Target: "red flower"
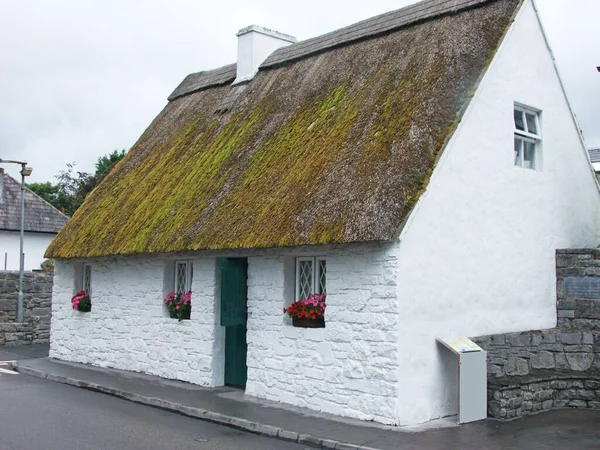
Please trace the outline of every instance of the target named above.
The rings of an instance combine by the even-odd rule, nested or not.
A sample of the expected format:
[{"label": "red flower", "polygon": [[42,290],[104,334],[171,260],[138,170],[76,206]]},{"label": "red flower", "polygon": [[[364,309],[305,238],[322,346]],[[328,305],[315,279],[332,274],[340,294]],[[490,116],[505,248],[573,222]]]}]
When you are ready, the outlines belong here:
[{"label": "red flower", "polygon": [[312,317],[313,320],[316,320],[317,318],[317,316],[313,314]]}]

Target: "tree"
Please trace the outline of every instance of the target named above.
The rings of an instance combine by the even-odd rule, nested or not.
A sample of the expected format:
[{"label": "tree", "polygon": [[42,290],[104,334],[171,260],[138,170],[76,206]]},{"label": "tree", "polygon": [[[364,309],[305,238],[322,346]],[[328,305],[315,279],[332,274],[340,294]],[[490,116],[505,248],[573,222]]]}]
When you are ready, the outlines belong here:
[{"label": "tree", "polygon": [[54,184],[49,182],[41,183],[31,183],[26,186],[32,191],[68,215],[72,215],[83,203],[88,194],[107,176],[114,167],[126,154],[125,150],[116,150],[106,155],[99,157],[95,165],[95,174],[75,170],[76,163],[67,163],[67,168],[61,171],[55,177],[58,183]]},{"label": "tree", "polygon": [[64,212],[68,207],[70,203],[70,197],[62,191],[58,185],[47,182],[42,183],[33,183],[27,184],[27,187],[46,201],[58,209]]}]

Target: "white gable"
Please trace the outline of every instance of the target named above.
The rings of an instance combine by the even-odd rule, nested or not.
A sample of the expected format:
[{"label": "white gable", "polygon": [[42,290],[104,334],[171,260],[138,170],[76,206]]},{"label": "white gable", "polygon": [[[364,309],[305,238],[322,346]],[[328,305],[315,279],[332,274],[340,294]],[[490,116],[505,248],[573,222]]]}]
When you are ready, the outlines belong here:
[{"label": "white gable", "polygon": [[[401,235],[399,296],[402,312],[400,328],[409,338],[400,349],[400,360],[406,352],[409,365],[427,367],[425,373],[415,370],[412,375],[403,375],[399,391],[404,403],[420,405],[419,410],[410,412],[407,421],[452,413],[452,397],[441,398],[440,392],[451,392],[451,386],[443,386],[443,369],[433,341],[436,336],[471,336],[554,327],[556,323],[555,248],[597,247],[600,196],[585,150],[565,96],[532,2],[526,1],[505,39],[433,174],[430,184]],[[513,112],[515,103],[540,110],[542,156],[537,170],[516,167],[514,161],[514,125]],[[417,402],[423,396],[429,396],[430,402]]]}]

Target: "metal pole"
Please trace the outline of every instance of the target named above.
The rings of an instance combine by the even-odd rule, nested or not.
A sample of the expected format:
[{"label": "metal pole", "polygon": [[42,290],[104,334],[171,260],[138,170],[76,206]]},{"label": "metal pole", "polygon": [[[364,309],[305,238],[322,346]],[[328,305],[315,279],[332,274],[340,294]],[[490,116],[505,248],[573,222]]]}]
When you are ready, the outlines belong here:
[{"label": "metal pole", "polygon": [[23,163],[21,173],[22,177],[21,186],[21,213],[20,236],[20,262],[19,283],[19,287],[17,309],[17,322],[23,322],[23,287],[24,265],[24,250],[23,246],[24,242],[24,226],[25,204],[24,196],[25,188],[25,166]]}]

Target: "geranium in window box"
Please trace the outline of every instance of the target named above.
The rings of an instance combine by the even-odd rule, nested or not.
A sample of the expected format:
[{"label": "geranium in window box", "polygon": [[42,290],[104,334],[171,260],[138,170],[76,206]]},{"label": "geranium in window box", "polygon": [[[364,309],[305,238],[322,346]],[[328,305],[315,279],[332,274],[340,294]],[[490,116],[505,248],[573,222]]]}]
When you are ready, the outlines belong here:
[{"label": "geranium in window box", "polygon": [[325,294],[318,294],[310,294],[308,298],[297,300],[288,307],[283,309],[284,314],[288,314],[288,316],[292,318],[292,323],[294,327],[314,328],[321,328],[325,327],[325,322],[324,318],[326,305],[325,300]]},{"label": "geranium in window box", "polygon": [[81,312],[91,312],[91,300],[89,296],[85,291],[86,290],[81,290],[74,295],[71,300],[72,304],[72,308]]},{"label": "geranium in window box", "polygon": [[189,320],[191,312],[191,298],[192,292],[188,291],[187,293],[183,294],[181,293],[169,292],[163,301],[169,312],[170,318],[177,318],[179,321],[184,320]]}]

